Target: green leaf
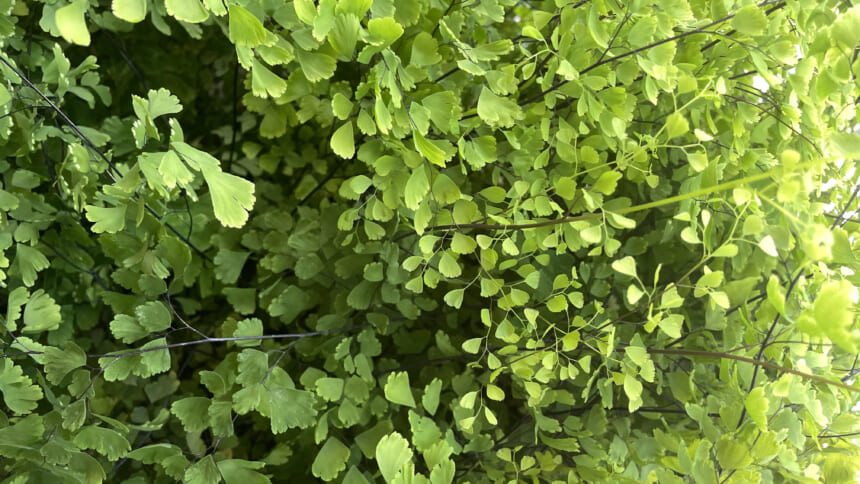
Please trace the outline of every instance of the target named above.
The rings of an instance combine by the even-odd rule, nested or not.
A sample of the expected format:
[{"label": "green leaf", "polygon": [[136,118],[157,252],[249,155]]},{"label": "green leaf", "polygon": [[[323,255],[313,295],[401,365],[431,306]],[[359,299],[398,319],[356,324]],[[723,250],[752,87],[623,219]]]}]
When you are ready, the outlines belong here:
[{"label": "green leaf", "polygon": [[[351,59],[354,54],[356,44],[358,40],[361,25],[358,17],[351,14],[337,14],[331,29],[328,34],[328,39],[329,43],[336,53],[344,59]],[[342,5],[342,1],[337,5]]]},{"label": "green leaf", "polygon": [[161,89],[148,91],[147,105],[147,110],[149,117],[153,119],[166,114],[175,114],[182,111],[182,106],[177,97],[169,92],[167,89],[161,88]]},{"label": "green leaf", "polygon": [[75,0],[74,2],[55,11],[54,20],[61,36],[67,41],[71,43],[87,47],[90,43],[90,35],[86,24],[85,17],[89,4],[89,0]]},{"label": "green leaf", "polygon": [[74,436],[73,440],[74,444],[83,449],[92,449],[108,458],[109,461],[115,461],[124,456],[131,448],[129,443],[124,436],[115,430],[99,427],[94,425],[90,425],[83,428]]},{"label": "green leaf", "polygon": [[443,206],[452,204],[460,199],[462,195],[458,186],[451,178],[444,174],[438,174],[435,178],[432,189],[433,199],[439,204]]},{"label": "green leaf", "polygon": [[324,263],[317,254],[309,254],[300,258],[296,263],[294,270],[298,278],[307,280],[312,278],[321,272],[324,268]]},{"label": "green leaf", "polygon": [[187,397],[182,399],[174,401],[171,406],[170,410],[180,421],[187,432],[201,432],[208,427],[208,412],[210,400],[204,397]]},{"label": "green leaf", "polygon": [[420,32],[413,41],[410,62],[412,65],[423,66],[431,66],[439,63],[442,59],[438,52],[438,44],[436,40],[433,36],[426,32]]},{"label": "green leaf", "polygon": [[351,121],[349,121],[336,130],[332,136],[330,143],[331,148],[336,154],[342,158],[349,159],[353,157],[355,153],[355,147],[353,133],[353,126]]},{"label": "green leaf", "polygon": [[280,77],[275,74],[255,59],[252,62],[251,74],[252,72],[252,91],[255,96],[262,97],[268,96],[272,98],[278,98],[286,91],[287,83]]},{"label": "green leaf", "polygon": [[314,408],[315,400],[311,392],[277,386],[269,390],[269,398],[271,426],[272,433],[278,434],[293,428],[308,428],[316,423],[315,417],[318,411]]},{"label": "green leaf", "polygon": [[706,152],[701,152],[699,153],[690,153],[687,155],[687,159],[691,166],[696,172],[700,172],[706,169],[708,165],[708,158]]},{"label": "green leaf", "polygon": [[723,469],[730,470],[746,468],[752,461],[750,453],[750,448],[741,441],[731,438],[727,436],[723,436],[717,443],[716,448],[716,453],[717,459]]},{"label": "green leaf", "polygon": [[860,41],[860,8],[855,4],[853,7],[845,9],[837,18],[831,29],[831,37],[840,42],[847,48],[854,48]]},{"label": "green leaf", "polygon": [[415,168],[406,183],[404,192],[405,204],[408,209],[416,210],[421,202],[429,191],[430,187],[427,170],[423,165]]},{"label": "green leaf", "polygon": [[77,345],[73,342],[67,342],[63,349],[52,347],[45,348],[42,358],[47,379],[54,384],[59,384],[68,373],[75,369],[85,365],[87,358],[86,353]]},{"label": "green leaf", "polygon": [[758,428],[763,432],[767,431],[767,412],[769,408],[769,403],[763,387],[756,387],[748,393],[745,402],[745,407],[751,418]]},{"label": "green leaf", "polygon": [[854,318],[852,296],[854,289],[852,284],[845,280],[825,282],[817,292],[814,299],[813,316],[818,327],[834,343],[849,352],[856,351],[859,342],[854,327]]},{"label": "green leaf", "polygon": [[113,0],[112,5],[112,11],[114,15],[121,19],[131,23],[137,23],[142,21],[145,19],[147,11],[147,0]]},{"label": "green leaf", "polygon": [[236,381],[244,386],[248,386],[259,383],[262,381],[268,372],[269,367],[267,354],[261,351],[250,349],[244,349],[238,356],[239,365],[238,368],[238,374]]},{"label": "green leaf", "polygon": [[610,265],[614,270],[618,272],[632,277],[636,277],[636,260],[629,256],[623,258],[615,261]]},{"label": "green leaf", "polygon": [[253,183],[231,174],[221,172],[219,168],[210,167],[202,169],[205,181],[209,187],[215,216],[224,226],[237,228],[243,226],[248,218],[248,212],[253,209],[256,199],[254,195],[255,188]]},{"label": "green leaf", "polygon": [[430,162],[441,167],[446,167],[446,160],[450,158],[440,147],[425,138],[421,133],[416,130],[413,130],[413,137],[416,150],[424,156]]},{"label": "green leaf", "polygon": [[141,326],[134,317],[122,314],[117,314],[110,324],[111,331],[115,338],[122,340],[124,343],[129,344],[134,342],[149,335],[151,332]]},{"label": "green leaf", "polygon": [[[5,85],[0,84],[0,106],[7,104],[8,102],[12,100],[12,97]],[[12,196],[7,193],[9,192],[2,192],[7,196]],[[8,205],[8,203],[3,203],[4,206]],[[5,208],[4,208],[5,210],[10,210]],[[0,208],[3,208],[1,205]]]},{"label": "green leaf", "polygon": [[476,250],[477,246],[475,239],[459,232],[455,232],[454,236],[451,242],[451,247],[453,251],[459,254],[470,254]]},{"label": "green leaf", "polygon": [[91,228],[92,231],[98,233],[116,233],[122,230],[125,226],[126,204],[114,207],[101,207],[90,205],[86,205],[86,218],[90,221],[95,223]]},{"label": "green leaf", "polygon": [[340,378],[320,378],[315,382],[316,392],[320,397],[327,401],[338,401],[343,394],[344,384],[344,380]]},{"label": "green leaf", "polygon": [[628,373],[624,375],[623,387],[624,391],[628,398],[628,409],[631,413],[635,411],[640,407],[641,407],[643,402],[641,396],[643,387],[633,374]]},{"label": "green leaf", "polygon": [[462,273],[462,269],[456,259],[447,252],[443,252],[439,261],[439,272],[443,274],[445,277],[452,278],[459,277]]},{"label": "green leaf", "polygon": [[390,374],[384,388],[385,398],[389,401],[396,404],[415,408],[415,403],[410,386],[408,373],[404,372],[395,372]]},{"label": "green leaf", "polygon": [[666,318],[661,319],[658,325],[663,332],[671,338],[679,338],[681,335],[681,330],[683,326],[683,316],[677,314],[673,314],[665,317]]},{"label": "green leaf", "polygon": [[215,265],[215,277],[226,284],[235,284],[242,272],[250,253],[246,251],[235,251],[222,248],[215,257],[213,261]]},{"label": "green leaf", "polygon": [[[261,320],[257,318],[247,318],[238,322],[236,328],[233,333],[233,337],[238,338],[244,338],[263,335],[263,325]],[[251,347],[260,345],[262,341],[261,339],[249,339],[235,342],[238,347]]]},{"label": "green leaf", "polygon": [[232,397],[232,408],[240,415],[244,415],[258,408],[263,400],[265,390],[262,384],[253,384],[235,392]]},{"label": "green leaf", "polygon": [[513,126],[516,122],[522,118],[522,112],[520,107],[514,102],[510,100],[496,95],[486,87],[483,87],[479,97],[477,108],[477,112],[480,118],[490,126],[494,128],[508,128]]},{"label": "green leaf", "polygon": [[19,287],[12,290],[8,295],[7,302],[6,329],[13,331],[17,329],[16,321],[21,317],[21,308],[29,301],[30,294],[26,287]]},{"label": "green leaf", "polygon": [[293,6],[297,17],[304,23],[308,25],[312,25],[317,15],[317,10],[313,0],[293,0]]},{"label": "green leaf", "polygon": [[831,148],[837,155],[854,158],[860,156],[860,135],[856,134],[839,132],[831,135],[828,141]]},{"label": "green leaf", "polygon": [[137,306],[135,310],[135,315],[138,321],[143,328],[150,332],[158,332],[167,329],[170,325],[172,320],[171,313],[164,304],[158,301],[153,301]]},{"label": "green leaf", "polygon": [[442,381],[435,377],[430,383],[426,385],[422,397],[422,407],[431,415],[435,414],[438,407],[440,393],[442,385]]},{"label": "green leaf", "polygon": [[729,243],[724,245],[720,247],[711,254],[712,257],[734,257],[738,252],[738,247],[734,244]]},{"label": "green leaf", "polygon": [[16,246],[16,253],[15,260],[21,273],[22,279],[26,287],[32,287],[37,279],[37,273],[50,267],[50,263],[42,252],[34,248],[27,245],[18,243]]},{"label": "green leaf", "polygon": [[375,455],[381,473],[386,483],[391,483],[401,472],[402,467],[411,462],[413,455],[413,451],[409,448],[408,441],[397,432],[394,432],[382,438],[377,445]]},{"label": "green leaf", "polygon": [[23,374],[22,368],[14,364],[11,359],[5,358],[0,365],[0,391],[3,395],[3,399],[6,407],[16,414],[24,414],[29,413],[36,408],[37,404],[42,399],[43,394],[40,388],[32,384],[31,379]]},{"label": "green leaf", "polygon": [[756,36],[762,34],[766,29],[769,21],[760,7],[753,5],[748,5],[741,8],[736,12],[732,22],[732,28],[743,34],[751,36]]},{"label": "green leaf", "polygon": [[505,398],[505,393],[502,389],[497,386],[493,384],[488,384],[486,388],[486,393],[488,398],[492,400],[499,401],[503,401]]},{"label": "green leaf", "polygon": [[201,23],[208,19],[209,15],[208,12],[201,3],[200,0],[165,0],[165,6],[168,14],[181,21],[191,23]]},{"label": "green leaf", "polygon": [[23,317],[24,327],[21,332],[34,332],[51,331],[59,328],[61,320],[60,306],[56,304],[53,298],[42,289],[39,289],[33,292],[24,308]]},{"label": "green leaf", "polygon": [[685,134],[689,131],[689,125],[687,120],[680,112],[676,111],[667,117],[665,127],[668,139],[672,139]]},{"label": "green leaf", "polygon": [[189,185],[193,180],[193,176],[186,166],[180,159],[174,151],[171,150],[166,152],[158,154],[145,153],[141,155],[141,158],[151,156],[158,161],[158,172],[162,177],[165,184],[168,188],[174,188],[177,184],[184,187]]},{"label": "green leaf", "polygon": [[198,461],[185,470],[183,482],[187,484],[216,484],[221,482],[221,474],[210,453]]},{"label": "green leaf", "polygon": [[459,309],[462,304],[464,292],[464,289],[456,289],[452,290],[445,294],[444,299],[445,303],[452,307]]},{"label": "green leaf", "polygon": [[593,191],[607,195],[611,195],[616,190],[618,181],[622,178],[622,174],[616,171],[607,171],[602,173],[592,186]]},{"label": "green leaf", "polygon": [[771,275],[768,281],[766,289],[768,300],[771,304],[779,313],[783,313],[785,310],[785,294],[783,293],[781,285],[777,276]]},{"label": "green leaf", "polygon": [[310,83],[315,83],[321,80],[328,79],[334,74],[336,67],[336,59],[328,55],[320,53],[314,53],[308,52],[298,49],[296,55],[305,77]]},{"label": "green leaf", "polygon": [[326,482],[333,480],[346,468],[346,462],[350,455],[349,448],[336,438],[330,437],[325,443],[318,453],[312,464],[312,474]]},{"label": "green leaf", "polygon": [[239,5],[228,5],[229,17],[229,35],[230,41],[239,46],[256,47],[262,44],[266,38],[266,31],[258,18]]},{"label": "green leaf", "polygon": [[217,462],[217,467],[226,484],[270,484],[271,480],[265,475],[256,471],[266,466],[265,462],[250,461],[239,459],[227,459]]},{"label": "green leaf", "polygon": [[162,466],[167,474],[175,478],[181,477],[184,473],[186,468],[190,465],[188,461],[182,453],[181,449],[175,445],[171,444],[152,444],[133,450],[125,455],[127,458],[139,461],[145,464],[158,464]]},{"label": "green leaf", "polygon": [[159,338],[146,343],[140,350],[144,352],[140,356],[141,365],[136,368],[134,373],[145,378],[170,370],[171,360],[170,353],[166,347],[167,343],[166,338]]},{"label": "green leaf", "polygon": [[773,237],[771,235],[767,235],[759,241],[758,245],[761,250],[766,254],[773,257],[778,257],[778,251],[777,251]]},{"label": "green leaf", "polygon": [[483,343],[483,338],[479,337],[471,338],[463,342],[462,349],[468,353],[473,354],[477,354],[481,347]]},{"label": "green leaf", "polygon": [[403,29],[392,17],[384,17],[382,18],[375,18],[370,20],[367,25],[367,29],[369,34],[367,42],[381,49],[389,46],[395,42],[403,33]]},{"label": "green leaf", "polygon": [[332,111],[338,119],[344,120],[348,118],[353,108],[353,103],[345,96],[339,92],[332,97]]}]

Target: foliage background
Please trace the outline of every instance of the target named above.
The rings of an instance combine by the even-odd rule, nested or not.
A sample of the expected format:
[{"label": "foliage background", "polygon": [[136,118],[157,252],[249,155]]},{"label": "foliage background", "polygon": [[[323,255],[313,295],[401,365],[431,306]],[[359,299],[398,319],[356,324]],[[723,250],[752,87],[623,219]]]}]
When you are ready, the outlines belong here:
[{"label": "foliage background", "polygon": [[[849,1],[638,0],[526,1],[358,0],[0,0],[0,173],[0,279],[5,287],[0,382],[0,468],[5,482],[347,482],[853,482],[860,467],[855,443],[858,364],[856,166],[860,136],[851,133],[856,114],[860,8]],[[752,85],[754,75],[768,82],[766,93]]]}]

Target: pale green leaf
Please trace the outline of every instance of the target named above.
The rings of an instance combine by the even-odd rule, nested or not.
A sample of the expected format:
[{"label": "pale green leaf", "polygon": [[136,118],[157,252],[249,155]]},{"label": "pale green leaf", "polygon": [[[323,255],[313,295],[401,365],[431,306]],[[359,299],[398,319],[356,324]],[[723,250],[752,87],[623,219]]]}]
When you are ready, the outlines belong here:
[{"label": "pale green leaf", "polygon": [[383,437],[376,446],[375,456],[381,473],[386,483],[391,483],[401,472],[402,467],[411,462],[413,455],[412,451],[409,447],[408,441],[397,432],[394,432]]},{"label": "pale green leaf", "polygon": [[317,454],[311,466],[312,474],[326,482],[333,480],[346,468],[346,462],[350,454],[349,448],[336,438],[330,437]]},{"label": "pale green leaf", "polygon": [[[263,325],[261,320],[257,318],[247,318],[238,322],[233,334],[233,337],[238,338],[247,338],[257,336],[262,336],[263,332]],[[236,345],[240,347],[250,347],[259,345],[262,340],[260,339],[246,339],[248,340],[237,341]]]},{"label": "pale green leaf", "polygon": [[369,35],[367,40],[370,44],[380,48],[388,47],[403,34],[403,29],[392,17],[373,18],[367,23],[367,28]]},{"label": "pale green leaf", "polygon": [[201,23],[208,19],[209,16],[208,12],[201,3],[200,0],[165,0],[165,6],[168,14],[172,16],[178,20],[190,23]]},{"label": "pale green leaf", "polygon": [[349,159],[353,157],[355,153],[355,148],[353,128],[352,122],[350,121],[345,123],[335,131],[331,138],[330,145],[333,151],[342,158]]},{"label": "pale green leaf", "polygon": [[423,165],[415,168],[406,183],[404,191],[404,198],[405,204],[409,209],[416,210],[423,199],[430,189],[430,184],[427,174],[427,170]]},{"label": "pale green leaf", "polygon": [[131,448],[127,439],[117,431],[93,425],[90,425],[83,428],[74,436],[73,443],[82,449],[92,449],[104,456],[110,461],[115,461],[124,456]]},{"label": "pale green leaf", "polygon": [[415,408],[415,403],[410,386],[408,373],[404,372],[393,372],[388,378],[384,387],[385,398],[389,401],[396,404]]},{"label": "pale green leaf", "polygon": [[86,24],[85,17],[89,4],[89,0],[75,0],[74,2],[56,10],[54,20],[61,36],[67,41],[74,44],[85,46],[89,46],[91,38]]},{"label": "pale green leaf", "polygon": [[3,395],[3,399],[6,407],[16,414],[25,414],[35,409],[38,403],[43,397],[41,389],[33,384],[30,378],[24,375],[22,368],[14,364],[11,359],[5,358],[0,364],[0,391]]},{"label": "pale green leaf", "polygon": [[602,173],[592,186],[592,190],[605,195],[611,195],[616,189],[618,181],[622,178],[622,174],[616,171],[607,171]]},{"label": "pale green leaf", "polygon": [[307,428],[315,424],[317,411],[314,407],[315,400],[311,392],[277,386],[269,390],[269,399],[271,426],[272,433],[278,434],[293,428]]},{"label": "pale green leaf", "polygon": [[746,35],[753,36],[762,34],[768,26],[768,20],[761,8],[755,5],[748,5],[739,9],[732,20],[732,27],[739,32]]},{"label": "pale green leaf", "polygon": [[145,19],[147,11],[147,0],[113,0],[112,5],[112,11],[116,17],[131,23],[138,23]]},{"label": "pale green leaf", "polygon": [[251,47],[257,47],[265,41],[266,37],[266,31],[258,18],[244,8],[238,5],[228,5],[229,17],[229,39],[236,45]]},{"label": "pale green leaf", "polygon": [[685,134],[689,131],[689,125],[687,120],[681,113],[676,111],[667,117],[665,127],[667,134],[669,140]]},{"label": "pale green leaf", "polygon": [[629,256],[624,257],[624,258],[614,261],[611,265],[612,268],[619,273],[634,277],[636,276],[636,260]]},{"label": "pale green leaf", "polygon": [[336,59],[326,54],[309,52],[299,49],[296,52],[298,61],[307,80],[313,83],[329,78],[334,74],[336,67]]},{"label": "pale green leaf", "polygon": [[85,365],[87,358],[86,353],[77,345],[73,342],[67,342],[63,349],[52,347],[45,348],[42,358],[44,364],[46,376],[49,381],[54,384],[59,384],[68,373],[75,369]]},{"label": "pale green leaf", "polygon": [[136,307],[135,312],[137,320],[143,328],[150,332],[156,332],[165,330],[169,327],[172,319],[170,312],[164,304],[159,301],[151,301]]},{"label": "pale green leaf", "polygon": [[263,468],[267,464],[259,461],[250,461],[239,459],[225,459],[217,462],[217,467],[226,484],[270,484],[271,480],[265,475],[257,471]]},{"label": "pale green leaf", "polygon": [[275,74],[264,65],[253,58],[251,72],[252,76],[252,91],[255,96],[262,97],[268,96],[272,98],[278,98],[286,91],[287,83],[282,78]]},{"label": "pale green leaf", "polygon": [[428,66],[437,64],[441,61],[441,57],[438,52],[438,42],[428,32],[420,32],[413,41],[411,55],[410,63],[419,66]]},{"label": "pale green leaf", "polygon": [[187,397],[174,401],[171,405],[171,411],[181,422],[186,431],[191,432],[200,432],[208,427],[208,411],[210,400],[204,397]]},{"label": "pale green leaf", "polygon": [[478,100],[477,113],[481,119],[493,128],[497,128],[501,127],[506,128],[512,127],[516,122],[522,118],[522,110],[517,104],[509,99],[498,96],[486,87],[483,87]]},{"label": "pale green leaf", "polygon": [[37,249],[24,244],[18,243],[16,249],[15,261],[18,266],[24,284],[28,287],[32,287],[37,279],[37,273],[50,267],[50,263],[43,253]]},{"label": "pale green leaf", "polygon": [[749,392],[745,401],[745,407],[751,418],[758,428],[763,432],[767,430],[767,412],[769,408],[769,403],[763,387],[756,387]]},{"label": "pale green leaf", "polygon": [[52,331],[59,327],[61,320],[60,306],[56,304],[53,298],[42,289],[39,289],[33,292],[24,308],[23,315],[24,327],[22,332],[31,332]]},{"label": "pale green leaf", "polygon": [[101,207],[90,205],[86,205],[86,218],[95,224],[90,228],[97,233],[102,233],[106,232],[112,234],[121,231],[125,226],[126,205],[123,204],[115,207]]}]

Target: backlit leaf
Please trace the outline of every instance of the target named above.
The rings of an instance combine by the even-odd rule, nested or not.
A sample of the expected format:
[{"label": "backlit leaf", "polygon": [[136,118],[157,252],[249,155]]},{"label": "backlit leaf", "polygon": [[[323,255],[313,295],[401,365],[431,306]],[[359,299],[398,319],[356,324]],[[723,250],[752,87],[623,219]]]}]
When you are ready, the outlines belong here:
[{"label": "backlit leaf", "polygon": [[147,11],[147,0],[113,0],[112,5],[112,12],[119,18],[131,23],[138,23],[145,19]]},{"label": "backlit leaf", "polygon": [[229,37],[233,44],[250,47],[255,47],[263,43],[266,37],[266,32],[261,22],[255,16],[239,5],[228,5],[229,19]]},{"label": "backlit leaf", "polygon": [[90,35],[86,24],[85,17],[89,4],[89,0],[76,0],[70,4],[56,10],[54,19],[61,35],[67,41],[74,44],[85,46],[90,45]]}]

